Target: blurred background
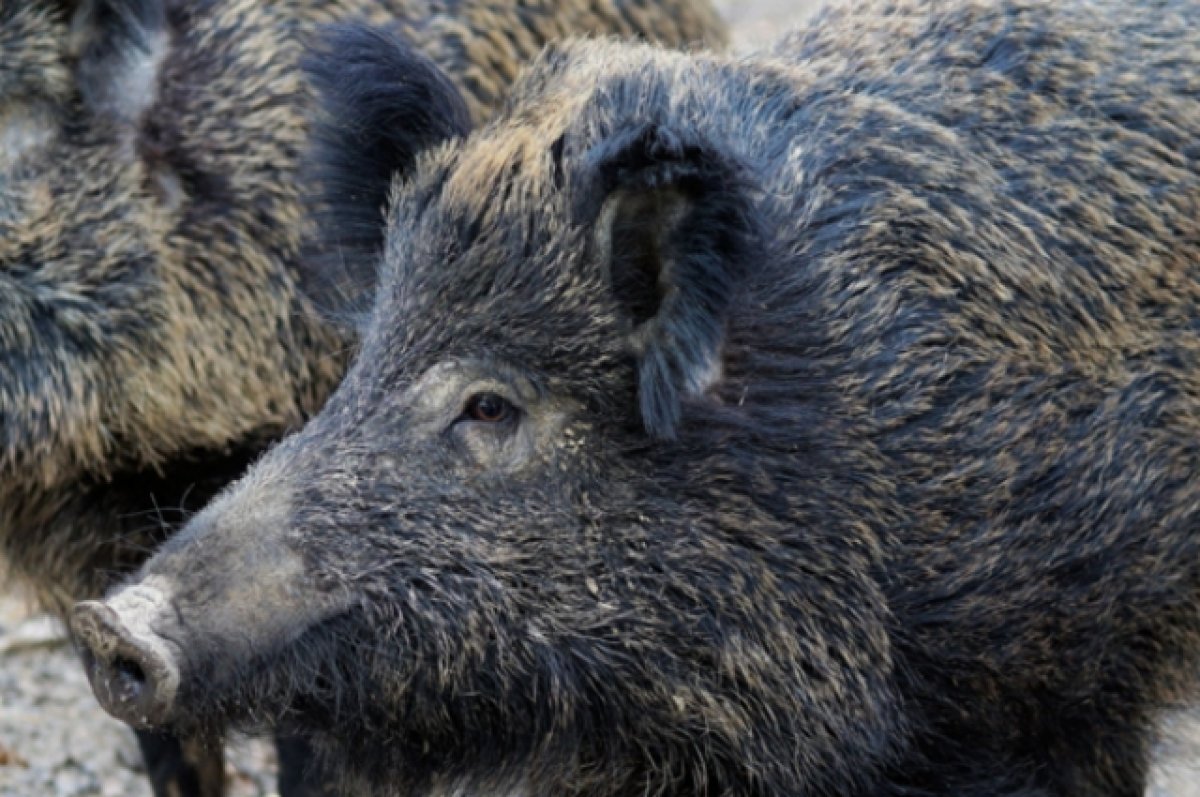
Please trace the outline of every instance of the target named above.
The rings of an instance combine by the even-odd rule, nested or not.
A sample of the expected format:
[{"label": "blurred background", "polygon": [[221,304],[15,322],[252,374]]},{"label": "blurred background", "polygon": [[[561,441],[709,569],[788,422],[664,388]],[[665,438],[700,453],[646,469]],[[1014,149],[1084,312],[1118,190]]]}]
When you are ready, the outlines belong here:
[{"label": "blurred background", "polygon": [[[31,614],[19,595],[0,592],[0,797],[151,797],[134,737],[126,727],[104,715],[93,700],[85,678],[58,622]],[[1155,780],[1147,797],[1200,797],[1200,718],[1181,713],[1167,717]],[[733,26],[735,49],[746,50],[769,42],[804,19],[817,4],[814,0],[713,0]],[[232,797],[262,797],[273,794],[273,758],[268,744],[239,738],[232,743],[229,765]]]}]

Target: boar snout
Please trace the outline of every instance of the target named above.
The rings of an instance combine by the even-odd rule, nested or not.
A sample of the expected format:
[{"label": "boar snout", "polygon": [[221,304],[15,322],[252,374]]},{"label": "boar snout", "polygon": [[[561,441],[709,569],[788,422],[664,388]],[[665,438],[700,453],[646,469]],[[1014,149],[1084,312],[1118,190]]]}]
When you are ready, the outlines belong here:
[{"label": "boar snout", "polygon": [[163,726],[171,715],[180,679],[180,668],[166,640],[150,630],[150,619],[166,606],[162,592],[150,587],[135,587],[122,592],[107,602],[95,601],[82,602],[74,608],[71,620],[73,631],[81,643],[86,671],[96,697],[107,712],[137,728]]}]

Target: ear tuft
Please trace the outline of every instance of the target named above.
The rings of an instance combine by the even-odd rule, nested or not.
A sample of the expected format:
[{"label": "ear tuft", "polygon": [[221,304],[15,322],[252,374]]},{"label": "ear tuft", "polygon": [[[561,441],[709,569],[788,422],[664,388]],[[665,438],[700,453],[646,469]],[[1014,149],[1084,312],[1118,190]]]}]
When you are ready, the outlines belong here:
[{"label": "ear tuft", "polygon": [[305,182],[315,185],[318,198],[311,211],[318,224],[318,240],[306,258],[302,275],[305,291],[323,308],[339,314],[361,308],[373,289],[386,231],[386,210],[393,179],[410,175],[420,152],[444,141],[465,136],[471,128],[468,107],[449,77],[397,32],[364,24],[331,25],[303,64],[318,98],[319,111],[312,133],[312,148]]},{"label": "ear tuft", "polygon": [[93,111],[126,125],[134,125],[155,100],[159,69],[167,44],[167,24],[164,0],[84,0],[78,7],[71,24],[72,49],[78,57],[77,79],[86,105]]},{"label": "ear tuft", "polygon": [[618,133],[595,146],[585,158],[586,177],[579,198],[578,211],[595,222],[598,249],[606,261],[613,294],[632,326],[630,345],[638,361],[640,414],[646,431],[656,438],[669,439],[676,435],[685,400],[706,392],[721,375],[720,358],[727,312],[746,269],[754,262],[763,237],[755,221],[750,180],[735,157],[697,136],[651,123]]}]

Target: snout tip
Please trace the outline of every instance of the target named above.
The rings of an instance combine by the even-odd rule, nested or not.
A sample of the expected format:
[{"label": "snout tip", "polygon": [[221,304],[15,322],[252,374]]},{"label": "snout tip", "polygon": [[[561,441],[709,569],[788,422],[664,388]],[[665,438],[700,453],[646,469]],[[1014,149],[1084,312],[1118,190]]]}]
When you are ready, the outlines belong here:
[{"label": "snout tip", "polygon": [[101,601],[87,601],[76,605],[72,611],[71,627],[82,648],[85,669],[97,701],[109,714],[137,728],[161,727],[169,722],[180,678],[178,667],[164,641],[146,629],[144,623],[123,619],[116,609]]}]

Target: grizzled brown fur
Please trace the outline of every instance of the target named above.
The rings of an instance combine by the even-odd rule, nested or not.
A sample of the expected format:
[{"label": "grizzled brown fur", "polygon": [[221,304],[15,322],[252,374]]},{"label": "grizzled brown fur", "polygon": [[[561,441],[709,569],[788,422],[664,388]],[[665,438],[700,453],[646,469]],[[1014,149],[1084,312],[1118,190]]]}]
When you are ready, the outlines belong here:
[{"label": "grizzled brown fur", "polygon": [[[148,16],[162,27],[135,31],[146,40],[125,44],[130,63],[89,46],[87,24],[100,36],[119,37],[70,3],[5,3],[0,28],[0,142],[0,353],[0,544],[18,574],[29,579],[52,609],[101,592],[114,575],[140,560],[185,507],[197,507],[263,446],[316,410],[340,374],[345,343],[318,321],[297,292],[294,265],[306,231],[296,173],[306,141],[307,92],[297,67],[307,31],[340,18],[401,16],[405,29],[463,89],[476,122],[494,107],[519,65],[550,39],[573,32],[642,35],[672,44],[722,41],[721,27],[707,4],[689,0],[544,3],[391,1],[262,3],[245,0],[212,0],[200,3],[172,3]],[[94,4],[122,9],[155,5],[149,1]]]},{"label": "grizzled brown fur", "polygon": [[494,108],[517,67],[551,38],[570,33],[638,35],[672,44],[722,41],[719,21],[703,1],[489,2],[482,0],[309,1],[39,0],[0,3],[0,550],[11,572],[34,587],[42,605],[60,611],[83,597],[100,595],[269,444],[317,410],[341,375],[350,341],[321,320],[298,290],[297,261],[309,230],[298,173],[308,141],[310,91],[298,66],[311,33],[321,24],[362,17],[393,24],[437,62],[464,91],[474,121]]},{"label": "grizzled brown fur", "polygon": [[[115,645],[165,678],[147,678],[135,699],[104,699],[111,711],[178,725],[273,715],[316,732],[357,783],[371,794],[740,795],[1127,797],[1142,794],[1157,709],[1192,696],[1200,657],[1200,30],[1200,3],[879,0],[828,11],[772,52],[743,60],[594,42],[552,48],[520,82],[499,118],[466,140],[429,151],[395,191],[379,289],[355,364],[319,415],[189,523],[126,587],[75,615],[94,649]],[[237,585],[257,577],[273,584],[282,619],[246,613],[235,637],[211,613],[239,616]],[[111,661],[92,668],[98,695],[114,676]]]}]

